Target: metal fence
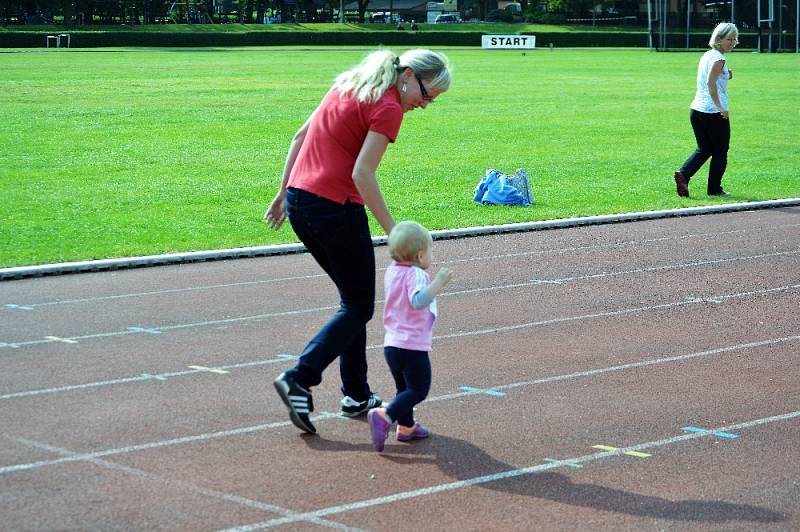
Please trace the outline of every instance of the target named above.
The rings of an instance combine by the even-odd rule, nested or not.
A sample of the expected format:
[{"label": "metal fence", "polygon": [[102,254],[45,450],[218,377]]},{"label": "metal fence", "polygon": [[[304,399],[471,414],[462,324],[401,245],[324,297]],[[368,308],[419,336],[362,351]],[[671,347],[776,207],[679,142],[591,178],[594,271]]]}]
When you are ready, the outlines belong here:
[{"label": "metal fence", "polygon": [[800,53],[800,0],[713,0],[709,2],[701,2],[693,0],[647,0],[648,43],[651,48],[661,50],[697,48],[705,48],[714,26],[720,22],[734,22],[740,31],[740,47],[752,48],[763,53],[788,52]]}]

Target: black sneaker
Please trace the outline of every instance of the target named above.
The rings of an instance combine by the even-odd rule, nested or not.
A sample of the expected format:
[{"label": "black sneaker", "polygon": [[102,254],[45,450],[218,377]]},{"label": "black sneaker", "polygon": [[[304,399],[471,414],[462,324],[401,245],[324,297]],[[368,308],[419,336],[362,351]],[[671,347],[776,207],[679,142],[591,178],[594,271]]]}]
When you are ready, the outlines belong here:
[{"label": "black sneaker", "polygon": [[370,409],[379,407],[383,404],[383,400],[378,395],[372,394],[367,400],[360,402],[355,400],[348,396],[345,396],[341,401],[341,414],[346,417],[355,417],[367,413]]},{"label": "black sneaker", "polygon": [[274,385],[279,395],[288,408],[290,419],[295,426],[308,433],[316,433],[316,429],[309,419],[309,413],[313,411],[313,403],[311,393],[297,384],[293,379],[283,373],[274,381]]}]

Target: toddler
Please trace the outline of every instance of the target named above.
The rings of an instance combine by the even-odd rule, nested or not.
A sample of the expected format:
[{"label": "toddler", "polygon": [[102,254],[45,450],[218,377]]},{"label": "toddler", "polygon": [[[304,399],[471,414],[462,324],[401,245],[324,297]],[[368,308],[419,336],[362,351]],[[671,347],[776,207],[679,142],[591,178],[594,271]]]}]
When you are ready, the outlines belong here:
[{"label": "toddler", "polygon": [[431,383],[431,369],[428,352],[431,348],[433,324],[437,316],[436,297],[453,276],[450,269],[442,268],[431,281],[427,270],[432,264],[432,239],[429,232],[417,222],[405,221],[395,225],[388,238],[388,248],[393,261],[386,270],[384,281],[385,293],[384,318],[385,335],[384,344],[384,354],[396,384],[397,396],[384,408],[373,408],[367,413],[374,448],[379,452],[383,451],[388,434],[394,422],[398,423],[396,435],[397,441],[409,441],[428,437],[430,431],[413,419],[413,408],[427,397]]}]

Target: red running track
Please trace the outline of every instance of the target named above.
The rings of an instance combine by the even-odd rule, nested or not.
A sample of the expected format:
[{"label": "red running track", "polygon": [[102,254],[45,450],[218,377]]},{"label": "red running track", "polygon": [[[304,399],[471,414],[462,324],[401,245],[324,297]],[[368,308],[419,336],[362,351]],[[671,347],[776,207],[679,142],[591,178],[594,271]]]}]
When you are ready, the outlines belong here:
[{"label": "red running track", "polygon": [[[323,384],[313,389],[318,436],[303,435],[291,424],[271,382],[332,312],[338,298],[308,254],[0,282],[0,513],[3,530],[322,530],[800,530],[800,364],[800,207],[440,241],[435,243],[435,268],[447,264],[457,276],[439,300],[440,312],[432,354],[434,387],[416,414],[433,432],[430,439],[409,444],[389,440],[383,455],[372,451],[366,422],[337,417],[340,383],[335,365],[327,370]],[[392,396],[391,378],[382,359],[380,319],[370,323],[370,383],[385,399]],[[388,264],[385,247],[377,248],[379,268]]]}]

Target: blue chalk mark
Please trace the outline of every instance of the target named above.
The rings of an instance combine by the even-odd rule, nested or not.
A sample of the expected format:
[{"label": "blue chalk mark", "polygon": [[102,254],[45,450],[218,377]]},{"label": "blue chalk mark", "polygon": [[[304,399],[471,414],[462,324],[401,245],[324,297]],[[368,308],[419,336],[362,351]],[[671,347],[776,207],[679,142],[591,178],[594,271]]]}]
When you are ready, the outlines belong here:
[{"label": "blue chalk mark", "polygon": [[722,431],[712,431],[692,426],[681,427],[683,431],[688,432],[708,433],[717,436],[731,439],[738,438],[738,435]]},{"label": "blue chalk mark", "polygon": [[286,354],[279,354],[275,356],[277,359],[286,360],[292,360],[296,358],[294,355]]},{"label": "blue chalk mark", "polygon": [[126,328],[131,332],[140,332],[150,334],[159,334],[162,332],[153,328],[131,327]]},{"label": "blue chalk mark", "polygon": [[485,390],[477,387],[467,386],[461,386],[460,389],[464,391],[473,392],[480,392],[484,394],[492,396],[503,397],[507,395],[506,393],[490,389]]},{"label": "blue chalk mark", "polygon": [[4,307],[9,309],[28,310],[33,310],[33,307],[26,306],[13,304],[5,304]]},{"label": "blue chalk mark", "polygon": [[166,381],[167,379],[166,377],[159,375],[154,375],[146,373],[142,373],[144,374],[141,374],[141,377],[148,379],[154,379],[162,381]]},{"label": "blue chalk mark", "polygon": [[0,342],[0,348],[8,347],[11,348],[19,348],[19,345],[12,343],[4,343]]},{"label": "blue chalk mark", "polygon": [[697,432],[702,433],[709,432],[705,429],[691,426],[685,426],[687,427],[682,427],[682,430],[686,432]]}]

